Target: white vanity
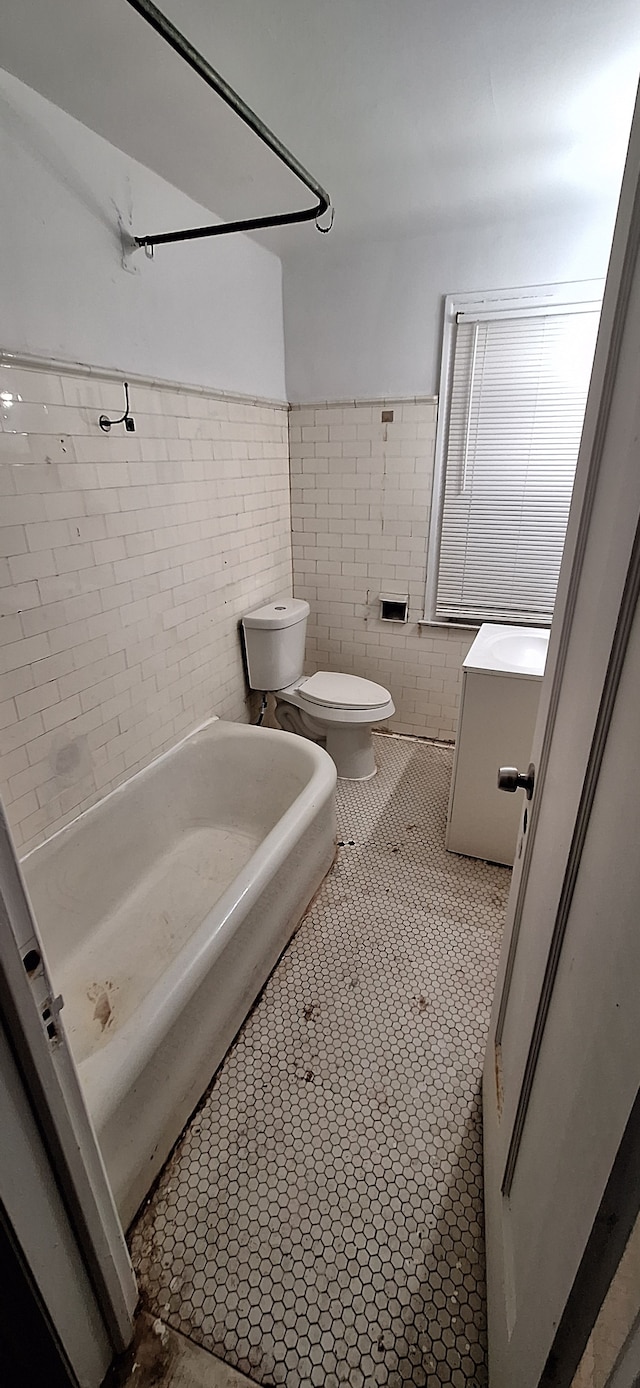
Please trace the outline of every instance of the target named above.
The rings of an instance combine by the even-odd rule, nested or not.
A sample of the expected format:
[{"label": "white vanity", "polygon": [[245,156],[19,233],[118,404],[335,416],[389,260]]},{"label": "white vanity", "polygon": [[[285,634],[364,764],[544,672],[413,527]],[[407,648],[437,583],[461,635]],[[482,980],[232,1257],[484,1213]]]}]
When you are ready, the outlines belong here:
[{"label": "white vanity", "polygon": [[523,796],[506,794],[497,789],[497,775],[499,766],[528,767],[549,638],[548,629],[483,624],[463,664],[463,682],[447,825],[446,846],[452,852],[513,865]]}]

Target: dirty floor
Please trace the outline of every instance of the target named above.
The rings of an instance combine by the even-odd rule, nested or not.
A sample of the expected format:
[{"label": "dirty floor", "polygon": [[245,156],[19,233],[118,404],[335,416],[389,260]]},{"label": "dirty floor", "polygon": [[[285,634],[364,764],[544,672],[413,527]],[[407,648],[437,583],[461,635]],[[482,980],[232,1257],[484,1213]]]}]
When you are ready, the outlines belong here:
[{"label": "dirty floor", "polygon": [[484,1046],[509,882],[508,870],[445,853],[444,838],[452,749],[415,740],[376,736],[378,775],[367,783],[338,783],[339,848],[337,861],[166,1168],[132,1235],[132,1254],[148,1312],[260,1384],[300,1388],[440,1387],[484,1388],[487,1383],[479,1089]]},{"label": "dirty floor", "polygon": [[103,1388],[252,1388],[251,1381],[234,1369],[158,1319],[143,1313],[137,1318],[135,1339],[129,1351],[121,1358],[108,1375]]}]

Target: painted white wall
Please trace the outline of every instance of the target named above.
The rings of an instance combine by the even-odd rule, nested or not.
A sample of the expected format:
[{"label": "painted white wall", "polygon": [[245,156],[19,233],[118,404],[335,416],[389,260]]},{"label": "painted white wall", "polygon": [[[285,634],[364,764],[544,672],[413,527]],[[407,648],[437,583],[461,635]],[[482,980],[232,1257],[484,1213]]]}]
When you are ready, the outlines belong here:
[{"label": "painted white wall", "polygon": [[123,269],[118,217],[138,234],[212,222],[215,218],[202,207],[7,73],[0,73],[0,181],[3,209],[0,233],[0,299],[2,303],[1,348],[76,361],[273,399],[285,398],[281,265],[277,256],[244,236],[160,248],[153,263],[140,252]]},{"label": "painted white wall", "polygon": [[421,237],[379,241],[344,242],[327,237],[304,253],[287,253],[284,258],[284,293],[288,399],[296,403],[433,394],[438,388],[443,299],[447,293],[597,278],[606,273],[616,208],[612,200],[526,214],[474,225],[466,218]]}]

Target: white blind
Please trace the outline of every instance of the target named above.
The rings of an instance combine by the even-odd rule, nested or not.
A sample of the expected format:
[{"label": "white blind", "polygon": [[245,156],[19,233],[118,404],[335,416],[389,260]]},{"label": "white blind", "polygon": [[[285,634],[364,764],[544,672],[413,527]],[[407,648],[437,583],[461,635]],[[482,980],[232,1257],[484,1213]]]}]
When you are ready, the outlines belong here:
[{"label": "white blind", "polygon": [[436,609],[437,618],[546,622],[551,619],[554,603],[600,312],[589,311],[559,311],[457,323],[450,403]]}]

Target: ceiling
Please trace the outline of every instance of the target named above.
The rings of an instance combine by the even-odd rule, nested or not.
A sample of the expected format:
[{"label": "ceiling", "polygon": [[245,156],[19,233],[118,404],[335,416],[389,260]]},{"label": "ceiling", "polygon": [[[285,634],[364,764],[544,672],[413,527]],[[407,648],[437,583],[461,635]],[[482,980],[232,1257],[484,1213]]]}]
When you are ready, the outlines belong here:
[{"label": "ceiling", "polygon": [[[161,7],[331,194],[337,212],[332,240],[406,236],[457,223],[466,216],[480,222],[546,205],[611,200],[617,196],[640,64],[640,6],[633,0],[417,0],[160,0]],[[230,219],[307,205],[308,194],[123,0],[21,0],[3,10],[1,61],[18,77],[217,214]],[[261,239],[277,251],[305,244],[316,235],[313,225],[264,233]],[[168,228],[134,228],[139,234]]]}]

